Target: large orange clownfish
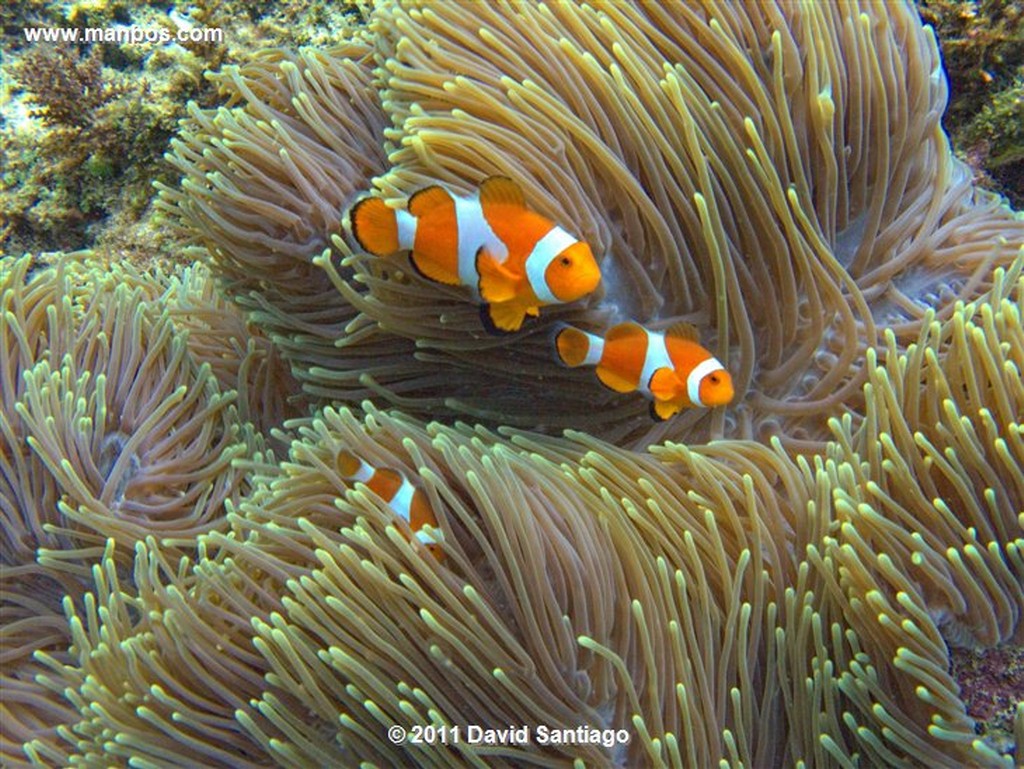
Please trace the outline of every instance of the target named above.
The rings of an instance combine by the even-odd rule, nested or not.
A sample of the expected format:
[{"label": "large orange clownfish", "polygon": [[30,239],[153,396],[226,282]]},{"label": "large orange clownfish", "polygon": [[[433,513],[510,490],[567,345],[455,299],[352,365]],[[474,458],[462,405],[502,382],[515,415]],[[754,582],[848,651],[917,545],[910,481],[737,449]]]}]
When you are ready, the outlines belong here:
[{"label": "large orange clownfish", "polygon": [[394,513],[408,524],[416,540],[428,548],[437,559],[442,559],[440,544],[443,540],[443,532],[438,525],[435,513],[431,507],[424,491],[411,483],[402,473],[390,468],[376,468],[350,452],[341,450],[337,458],[337,467],[342,478],[350,483],[361,482],[386,502]]},{"label": "large orange clownfish", "polygon": [[562,329],[556,336],[557,355],[565,365],[572,367],[584,365],[596,366],[596,373],[601,382],[615,391],[623,393],[637,391],[653,400],[653,413],[657,419],[668,419],[684,408],[721,406],[730,403],[735,395],[731,377],[722,364],[707,350],[699,344],[697,331],[692,325],[682,323],[675,324],[662,333],[651,331],[633,321],[613,326],[603,338],[569,326]]},{"label": "large orange clownfish", "polygon": [[412,264],[425,277],[445,284],[469,286],[485,301],[484,319],[501,331],[518,331],[527,315],[538,316],[540,306],[576,301],[591,292],[600,284],[600,271],[589,245],[526,206],[522,192],[516,183],[505,177],[490,177],[481,184],[477,197],[457,197],[439,185],[421,190],[409,198],[406,210],[394,210],[377,197],[364,198],[349,212],[353,235],[366,251],[384,257],[403,250],[410,250]]}]

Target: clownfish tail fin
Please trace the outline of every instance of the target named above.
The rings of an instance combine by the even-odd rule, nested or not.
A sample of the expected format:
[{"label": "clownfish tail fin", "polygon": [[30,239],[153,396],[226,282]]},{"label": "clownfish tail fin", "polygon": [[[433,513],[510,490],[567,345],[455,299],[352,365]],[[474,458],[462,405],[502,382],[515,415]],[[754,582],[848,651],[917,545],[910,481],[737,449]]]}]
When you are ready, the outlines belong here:
[{"label": "clownfish tail fin", "polygon": [[339,473],[344,479],[349,480],[358,474],[362,464],[362,460],[349,451],[341,450],[337,457],[336,462]]},{"label": "clownfish tail fin", "polygon": [[590,350],[590,339],[588,334],[572,326],[567,326],[558,332],[555,338],[556,349],[558,357],[563,364],[569,367],[578,367],[584,363]]},{"label": "clownfish tail fin", "polygon": [[350,219],[353,236],[366,251],[378,256],[386,256],[394,253],[400,249],[398,232],[397,213],[386,205],[381,198],[368,197],[355,204],[350,213]]}]

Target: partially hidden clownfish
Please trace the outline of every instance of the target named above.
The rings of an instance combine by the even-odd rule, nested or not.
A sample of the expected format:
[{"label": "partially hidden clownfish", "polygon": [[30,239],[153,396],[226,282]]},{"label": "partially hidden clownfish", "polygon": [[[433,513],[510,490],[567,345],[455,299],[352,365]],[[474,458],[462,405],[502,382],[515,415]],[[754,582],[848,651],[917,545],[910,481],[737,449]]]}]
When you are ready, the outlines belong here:
[{"label": "partially hidden clownfish", "polygon": [[376,468],[350,452],[342,450],[337,457],[337,467],[342,478],[350,483],[360,482],[384,500],[395,514],[408,524],[416,540],[427,548],[438,559],[442,558],[440,546],[444,536],[424,491],[416,486],[399,471],[389,468]]},{"label": "partially hidden clownfish", "polygon": [[688,407],[714,407],[729,404],[735,395],[731,377],[722,364],[706,349],[699,344],[697,331],[691,324],[677,323],[663,333],[652,331],[634,322],[627,322],[612,327],[603,338],[569,326],[559,331],[555,339],[558,358],[567,366],[596,366],[596,373],[601,382],[613,390],[623,393],[636,391],[652,399],[653,414],[658,419],[665,420]]},{"label": "partially hidden clownfish", "polygon": [[486,304],[483,309],[484,321],[503,331],[517,331],[527,315],[538,316],[540,306],[576,301],[595,290],[602,276],[589,245],[526,206],[520,186],[506,177],[490,177],[482,183],[477,196],[460,197],[435,184],[410,196],[405,210],[390,209],[381,198],[369,197],[357,202],[349,214],[353,236],[366,251],[383,257],[405,250],[411,251],[411,263],[423,276],[443,284],[469,286]]}]

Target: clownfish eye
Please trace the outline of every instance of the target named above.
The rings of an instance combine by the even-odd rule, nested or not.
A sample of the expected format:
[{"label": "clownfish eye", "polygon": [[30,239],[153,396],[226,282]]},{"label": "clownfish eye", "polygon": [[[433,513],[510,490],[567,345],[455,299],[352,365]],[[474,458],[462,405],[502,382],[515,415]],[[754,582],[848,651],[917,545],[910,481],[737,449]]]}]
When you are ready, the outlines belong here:
[{"label": "clownfish eye", "polygon": [[571,266],[572,260],[567,256],[562,256],[560,260],[561,265],[566,267]]},{"label": "clownfish eye", "polygon": [[715,374],[711,374],[710,376],[709,374],[709,379],[710,383],[714,384],[718,384],[720,381],[719,375]]}]

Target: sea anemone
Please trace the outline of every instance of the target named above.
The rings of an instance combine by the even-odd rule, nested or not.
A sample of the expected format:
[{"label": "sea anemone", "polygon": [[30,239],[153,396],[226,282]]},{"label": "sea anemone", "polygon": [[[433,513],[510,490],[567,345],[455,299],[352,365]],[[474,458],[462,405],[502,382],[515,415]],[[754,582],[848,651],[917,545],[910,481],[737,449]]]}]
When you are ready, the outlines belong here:
[{"label": "sea anemone", "polygon": [[195,263],[168,278],[168,288],[163,298],[175,327],[187,331],[187,344],[192,357],[199,364],[208,363],[222,391],[235,391],[238,395],[236,405],[240,420],[251,423],[262,435],[269,435],[272,429],[281,427],[287,419],[298,416],[305,411],[300,388],[277,348],[253,323],[247,322],[241,306],[225,297],[217,287],[208,267],[201,263]]},{"label": "sea anemone", "polygon": [[106,269],[69,255],[50,268],[34,270],[32,257],[5,260],[0,311],[4,320],[0,341],[3,414],[0,433],[2,540],[0,549],[5,689],[16,701],[23,693],[32,704],[12,717],[4,738],[22,742],[40,730],[31,713],[51,709],[28,695],[37,666],[30,660],[34,650],[64,648],[71,641],[62,606],[73,606],[93,583],[95,566],[104,562],[129,571],[135,559],[135,543],[153,535],[171,556],[194,552],[197,536],[223,524],[223,503],[241,494],[245,476],[231,462],[260,452],[263,440],[237,418],[233,392],[220,392],[209,366],[197,364],[188,353],[187,336],[173,326],[169,312],[150,300],[164,289],[159,282],[126,268]]},{"label": "sea anemone", "polygon": [[876,762],[891,765],[893,745],[924,763],[943,763],[949,748],[924,741],[919,724],[927,723],[931,737],[971,747],[967,764],[999,763],[996,747],[978,739],[951,671],[950,648],[987,649],[1024,640],[1024,446],[1019,419],[1024,407],[1020,373],[1024,364],[1024,336],[1019,302],[1024,293],[1024,251],[1008,273],[998,269],[988,301],[958,305],[944,322],[927,314],[918,339],[902,354],[890,332],[883,363],[869,351],[864,421],[854,430],[850,418],[832,421],[835,438],[823,467],[832,486],[836,527],[810,557],[827,579],[828,592],[861,640],[860,652],[890,665],[851,666],[839,683],[859,711],[850,721],[889,727],[885,750],[872,750]]},{"label": "sea anemone", "polygon": [[[369,28],[331,51],[269,52],[214,76],[229,102],[217,111],[193,107],[171,158],[186,178],[160,200],[243,317],[219,304],[202,269],[162,278],[64,260],[34,274],[29,259],[3,261],[0,442],[4,572],[47,582],[36,594],[4,581],[4,672],[5,760],[39,765],[240,766],[415,765],[452,766],[976,766],[1006,769],[1021,761],[1024,710],[1017,709],[1015,750],[978,734],[950,665],[950,649],[1019,645],[1024,631],[1024,446],[1020,430],[1024,221],[971,187],[937,124],[946,93],[933,37],[904,5],[467,4],[379,2]],[[537,209],[585,235],[603,260],[605,292],[502,337],[486,335],[467,295],[424,281],[403,263],[353,252],[342,227],[348,205],[363,192],[396,200],[435,180],[465,192],[493,172],[516,177]],[[681,318],[697,323],[738,384],[739,403],[651,426],[645,406],[552,364],[549,333],[563,320],[595,330],[627,316],[659,328]],[[422,547],[387,502],[338,466],[347,453],[402,474],[425,494],[444,537],[437,553]],[[393,731],[529,727],[533,738],[517,744],[395,742]],[[280,463],[239,420],[232,393],[262,381],[276,391],[260,423],[289,454]],[[274,430],[292,403],[263,338],[289,363],[313,410]],[[539,726],[597,731],[599,741],[541,742]]]},{"label": "sea anemone", "polygon": [[[291,424],[295,436],[287,463],[254,465],[255,486],[228,517],[230,530],[201,535],[198,558],[173,563],[153,539],[137,544],[133,599],[110,562],[97,572],[96,613],[68,609],[78,659],[69,663],[39,655],[50,670],[38,680],[76,705],[83,715],[69,728],[74,756],[101,749],[109,756],[222,765],[227,751],[245,766],[340,765],[360,760],[391,766],[426,758],[425,749],[388,741],[386,728],[519,725],[626,730],[628,744],[432,745],[429,756],[438,766],[513,765],[527,761],[635,766],[834,764],[908,765],[924,760],[1006,768],[1011,763],[978,739],[946,668],[945,632],[966,624],[982,643],[997,643],[1020,631],[1021,529],[980,549],[967,531],[917,526],[921,534],[901,533],[850,500],[853,455],[817,463],[790,459],[780,446],[728,440],[693,448],[671,443],[645,454],[621,449],[581,433],[564,438],[421,423],[365,404],[363,416],[331,409]],[[417,548],[387,505],[362,485],[351,489],[336,466],[342,450],[400,469],[425,490],[446,535],[441,561]],[[941,338],[959,323],[956,315],[936,330]],[[948,603],[955,596],[981,602],[981,608]],[[927,583],[937,569],[950,574],[942,583]],[[917,555],[902,556],[902,545],[915,541]],[[982,513],[976,525],[998,526]]]},{"label": "sea anemone", "polygon": [[[224,501],[238,495],[243,474],[232,469],[232,460],[255,453],[258,443],[254,433],[237,419],[234,391],[221,392],[208,364],[197,364],[189,354],[186,335],[174,326],[168,310],[147,300],[146,291],[113,270],[101,271],[86,263],[62,265],[33,274],[25,285],[14,282],[26,276],[28,257],[12,266],[13,284],[4,291],[6,348],[12,351],[4,401],[13,401],[9,417],[16,445],[9,452],[30,450],[41,461],[57,490],[59,500],[52,511],[27,503],[21,510],[24,520],[5,527],[7,536],[17,538],[22,531],[44,531],[62,541],[52,559],[69,559],[68,568],[91,581],[91,559],[84,559],[82,569],[70,564],[80,546],[101,552],[108,538],[113,538],[127,565],[134,559],[134,543],[151,535],[185,549],[218,522]],[[17,294],[47,296],[46,306],[27,308]]]},{"label": "sea anemone", "polygon": [[[523,760],[629,764],[666,750],[666,732],[678,734],[679,750],[702,761],[725,755],[724,729],[738,736],[740,755],[771,761],[788,750],[783,742],[746,740],[778,723],[776,644],[762,644],[794,568],[790,548],[768,546],[767,531],[787,530],[803,504],[801,481],[781,452],[750,443],[721,452],[668,448],[663,459],[637,455],[580,435],[577,440],[506,438],[478,429],[427,426],[365,406],[365,420],[344,409],[297,423],[289,462],[260,468],[252,495],[229,517],[232,531],[204,535],[194,568],[172,567],[153,540],[138,547],[134,580],[140,587],[136,613],[109,568],[98,574],[96,603],[109,608],[100,620],[74,616],[78,662],[62,665],[43,654],[53,671],[40,679],[81,707],[83,720],[72,728],[79,755],[95,749],[157,761],[176,745],[188,746],[188,761],[219,762],[226,744],[252,765],[325,765],[364,760],[400,765],[410,753],[384,739],[384,726],[525,724],[629,730],[632,744],[493,747],[464,745],[435,753],[440,765],[510,765]],[[342,449],[406,472],[425,489],[447,537],[441,562],[410,544],[390,510],[364,487],[348,489],[336,466]],[[219,639],[220,653],[209,656],[211,638]],[[659,510],[660,515],[637,517],[639,509]],[[723,675],[710,674],[724,658]]]},{"label": "sea anemone", "polygon": [[[311,261],[330,245],[330,234],[337,231],[343,213],[372,175],[387,167],[381,142],[384,120],[373,87],[368,44],[352,41],[329,51],[304,50],[296,54],[275,50],[256,55],[249,63],[212,75],[229,104],[215,111],[190,106],[190,116],[168,157],[184,174],[180,189],[163,187],[157,204],[174,220],[184,224],[187,237],[203,245],[222,288],[276,346],[313,400],[327,402],[336,392],[359,398],[372,396],[376,390],[363,382],[386,378],[400,391],[398,368],[422,390],[424,376],[403,365],[415,350],[411,340],[390,337],[339,299],[326,274]],[[437,376],[428,376],[430,383],[439,386]]]},{"label": "sea anemone", "polygon": [[[992,267],[1012,259],[1024,234],[1024,223],[971,185],[969,170],[953,158],[939,123],[947,92],[933,36],[904,5],[857,13],[850,6],[707,6],[638,4],[514,6],[383,2],[371,17],[374,47],[288,57],[278,53],[219,77],[232,106],[215,111],[196,110],[171,159],[185,174],[182,190],[165,191],[163,205],[210,253],[229,286],[254,287],[247,301],[274,307],[260,314],[313,399],[352,402],[371,395],[427,417],[445,414],[551,431],[573,426],[630,446],[665,439],[781,435],[790,445],[821,446],[829,417],[859,403],[866,350],[881,345],[878,328],[892,327],[901,346],[914,340],[929,306],[946,318],[957,300],[983,295]],[[585,236],[602,260],[605,296],[550,313],[512,338],[487,336],[467,296],[412,275],[406,265],[353,252],[338,231],[345,205],[364,187],[393,199],[439,181],[463,193],[494,172],[516,178],[533,207]],[[738,400],[729,411],[693,412],[659,426],[649,423],[643,401],[606,392],[589,374],[552,367],[551,324],[564,319],[598,331],[627,317],[661,327],[681,318],[696,322],[737,383]],[[323,267],[340,296],[328,297],[310,261]],[[320,312],[305,310],[315,287]]]}]

